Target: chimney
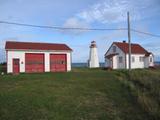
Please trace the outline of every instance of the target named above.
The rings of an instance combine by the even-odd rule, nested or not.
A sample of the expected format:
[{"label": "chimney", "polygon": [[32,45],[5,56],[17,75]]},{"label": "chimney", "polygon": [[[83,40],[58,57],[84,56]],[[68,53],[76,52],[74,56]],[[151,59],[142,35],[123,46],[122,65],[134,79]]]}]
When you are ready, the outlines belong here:
[{"label": "chimney", "polygon": [[125,39],[124,41],[123,39],[123,43],[126,43]]}]

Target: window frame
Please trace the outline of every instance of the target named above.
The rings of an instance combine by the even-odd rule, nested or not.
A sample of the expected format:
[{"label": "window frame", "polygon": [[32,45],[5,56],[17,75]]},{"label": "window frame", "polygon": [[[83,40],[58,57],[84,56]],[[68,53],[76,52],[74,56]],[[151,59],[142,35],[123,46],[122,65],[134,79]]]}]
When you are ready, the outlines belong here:
[{"label": "window frame", "polygon": [[139,57],[139,62],[144,62],[144,57],[140,56]]},{"label": "window frame", "polygon": [[116,52],[116,46],[112,46],[114,47],[112,48],[114,53]]},{"label": "window frame", "polygon": [[151,62],[153,62],[153,58],[151,56],[149,60]]},{"label": "window frame", "polygon": [[135,61],[135,56],[130,57],[132,58],[132,63],[136,62]]},{"label": "window frame", "polygon": [[119,60],[118,58],[119,63],[123,63],[123,57],[121,56],[119,56]]}]

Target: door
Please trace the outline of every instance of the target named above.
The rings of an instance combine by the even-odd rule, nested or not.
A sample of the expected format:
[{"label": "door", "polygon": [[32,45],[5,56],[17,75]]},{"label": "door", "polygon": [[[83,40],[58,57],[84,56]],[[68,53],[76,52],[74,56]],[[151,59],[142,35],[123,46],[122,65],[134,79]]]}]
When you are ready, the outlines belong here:
[{"label": "door", "polygon": [[53,72],[62,72],[67,71],[67,66],[66,68],[67,65],[66,54],[50,54],[50,71]]},{"label": "door", "polygon": [[25,72],[29,73],[38,72],[44,72],[44,54],[30,53],[26,53],[25,56]]},{"label": "door", "polygon": [[19,74],[20,70],[20,69],[19,66],[20,68],[19,63],[19,59],[13,59],[13,73],[15,74]]}]

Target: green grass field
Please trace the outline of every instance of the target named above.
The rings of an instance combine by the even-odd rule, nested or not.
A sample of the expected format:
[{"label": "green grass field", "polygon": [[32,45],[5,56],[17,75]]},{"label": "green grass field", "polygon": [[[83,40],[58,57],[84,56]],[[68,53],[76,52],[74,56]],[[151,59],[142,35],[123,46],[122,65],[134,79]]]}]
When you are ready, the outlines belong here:
[{"label": "green grass field", "polygon": [[[135,90],[133,86],[139,87],[138,85],[134,84],[133,80],[127,82],[126,71],[106,71],[98,69],[92,69],[83,68],[79,69],[75,69],[71,72],[65,73],[54,73],[32,74],[8,75],[0,76],[0,120],[152,120],[158,118],[156,114],[151,114],[137,98],[138,93]],[[155,110],[158,112],[158,108]],[[137,73],[134,72],[132,75]],[[157,73],[152,73],[160,75]]]}]

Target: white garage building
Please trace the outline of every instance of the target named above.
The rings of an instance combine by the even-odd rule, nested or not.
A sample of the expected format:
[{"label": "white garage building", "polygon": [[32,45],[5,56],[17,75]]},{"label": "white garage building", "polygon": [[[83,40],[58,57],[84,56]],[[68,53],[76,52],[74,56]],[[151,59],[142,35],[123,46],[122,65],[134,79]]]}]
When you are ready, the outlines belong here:
[{"label": "white garage building", "polygon": [[61,44],[45,43],[39,43],[27,42],[23,42],[7,41],[5,46],[6,52],[7,69],[7,73],[15,73],[24,72],[28,73],[39,72],[61,72],[70,71],[71,69],[71,62],[72,58],[71,57],[72,49],[65,44]]}]

